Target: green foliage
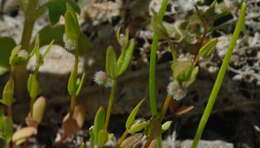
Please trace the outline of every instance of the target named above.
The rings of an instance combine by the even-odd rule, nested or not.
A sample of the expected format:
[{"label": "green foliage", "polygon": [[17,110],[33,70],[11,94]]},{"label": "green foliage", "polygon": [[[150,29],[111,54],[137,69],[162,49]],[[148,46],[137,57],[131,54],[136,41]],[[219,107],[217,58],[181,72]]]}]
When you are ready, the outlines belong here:
[{"label": "green foliage", "polygon": [[208,58],[213,53],[215,48],[218,41],[219,40],[214,39],[209,41],[205,44],[205,45],[201,47],[199,51],[199,55],[204,58]]},{"label": "green foliage", "polygon": [[27,86],[28,91],[31,98],[35,98],[39,95],[41,91],[37,77],[37,74],[33,73],[31,74],[30,74],[28,79]]},{"label": "green foliage", "polygon": [[15,41],[12,38],[2,37],[0,39],[0,46],[1,44],[0,51],[0,56],[1,54],[0,63],[0,75],[2,75],[9,70],[10,65],[9,64],[9,58],[13,49],[16,45]]},{"label": "green foliage", "polygon": [[9,63],[10,65],[15,66],[26,64],[29,59],[30,56],[29,55],[27,51],[20,48],[22,47],[18,45],[19,46],[17,46],[12,50],[11,55],[9,59]]},{"label": "green foliage", "polygon": [[117,58],[113,47],[111,46],[110,45],[107,49],[106,56],[106,71],[109,76],[114,79],[116,78],[117,74]]},{"label": "green foliage", "polygon": [[14,96],[14,80],[11,78],[10,78],[5,85],[2,96],[2,100],[1,98],[0,103],[1,103],[7,106],[11,106],[15,101]]},{"label": "green foliage", "polygon": [[[90,145],[94,147],[94,146],[96,143],[97,145],[99,140],[99,144],[105,144],[104,143],[104,139],[106,138],[103,138],[101,134],[105,132],[103,130],[105,126],[105,112],[103,108],[101,107],[100,107],[96,114],[94,121],[94,125],[92,130],[91,131],[91,143]],[[106,136],[105,134],[104,136]]]},{"label": "green foliage", "polygon": [[79,7],[77,5],[74,1],[70,0],[49,0],[49,3],[48,1],[47,6],[49,10],[49,17],[52,25],[56,24],[59,20],[61,16],[65,14],[66,10],[66,4],[69,4],[74,10],[75,11],[79,13],[80,11]]},{"label": "green foliage", "polygon": [[167,131],[171,126],[172,125],[172,121],[165,121],[167,122],[163,123],[161,127],[163,132]]},{"label": "green foliage", "polygon": [[222,64],[218,74],[209,98],[208,103],[205,109],[201,119],[195,136],[193,140],[192,147],[192,148],[196,148],[198,144],[205,127],[209,117],[211,113],[218,94],[220,89],[223,82],[224,76],[228,67],[228,64],[232,55],[232,53],[240,34],[242,28],[244,27],[246,10],[246,3],[243,3],[240,10],[240,15],[235,28],[232,39],[227,50],[227,52],[225,56]]},{"label": "green foliage", "polygon": [[12,139],[13,131],[13,127],[12,129],[13,124],[12,119],[9,117],[5,116],[2,110],[0,110],[0,137],[4,139],[7,143],[11,141]]},{"label": "green foliage", "polygon": [[135,107],[131,112],[128,117],[126,122],[125,126],[127,129],[131,127],[134,123],[136,119],[136,116],[139,111],[142,104],[143,104],[144,100],[141,100]]}]

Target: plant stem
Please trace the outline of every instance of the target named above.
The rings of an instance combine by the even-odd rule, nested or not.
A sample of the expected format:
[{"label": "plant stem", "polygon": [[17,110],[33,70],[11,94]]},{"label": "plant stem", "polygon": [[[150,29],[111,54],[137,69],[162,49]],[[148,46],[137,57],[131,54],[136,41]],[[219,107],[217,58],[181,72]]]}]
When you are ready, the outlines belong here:
[{"label": "plant stem", "polygon": [[108,106],[106,114],[105,123],[105,128],[107,131],[108,127],[110,118],[112,108],[113,102],[115,95],[116,88],[117,82],[117,80],[115,79],[112,80],[112,85],[111,92],[109,98]]},{"label": "plant stem", "polygon": [[[149,99],[151,112],[152,116],[156,116],[158,114],[157,107],[157,98],[156,81],[156,55],[158,46],[158,42],[159,38],[157,33],[154,30],[154,34],[152,43],[150,59],[149,76]],[[161,8],[160,8],[158,16],[161,22],[163,19],[163,17],[167,7],[168,1],[169,0],[163,0],[162,3]],[[161,148],[161,135],[159,135],[157,139],[157,147],[160,148]]]},{"label": "plant stem", "polygon": [[225,74],[228,67],[228,64],[232,55],[233,50],[236,44],[236,42],[240,34],[242,27],[243,29],[245,15],[246,11],[246,5],[247,4],[243,3],[240,10],[240,16],[235,28],[232,39],[230,43],[227,51],[222,64],[220,70],[218,74],[212,90],[210,95],[208,103],[201,119],[198,127],[196,133],[195,137],[192,144],[192,148],[196,148],[198,144],[203,132],[205,128],[205,126],[211,113],[215,102],[219,91],[223,81],[224,77]]},{"label": "plant stem", "polygon": [[[72,95],[71,97],[70,112],[72,116],[75,107],[77,103],[77,96],[76,95]],[[77,55],[73,56],[75,57],[73,71],[79,72],[78,71],[79,56]]]},{"label": "plant stem", "polygon": [[119,139],[117,144],[116,147],[116,148],[120,148],[121,143],[122,143],[127,136],[128,135],[128,131],[127,128]]},{"label": "plant stem", "polygon": [[[156,55],[158,43],[159,37],[158,39],[158,35],[155,31],[154,34],[152,43],[150,59],[149,78],[149,97],[151,112],[153,116],[157,115],[157,101],[156,97],[157,93],[156,88]],[[161,7],[159,11],[158,18],[159,16],[160,21],[162,21],[163,17],[167,7],[168,1],[169,0],[163,0],[162,3]]]}]

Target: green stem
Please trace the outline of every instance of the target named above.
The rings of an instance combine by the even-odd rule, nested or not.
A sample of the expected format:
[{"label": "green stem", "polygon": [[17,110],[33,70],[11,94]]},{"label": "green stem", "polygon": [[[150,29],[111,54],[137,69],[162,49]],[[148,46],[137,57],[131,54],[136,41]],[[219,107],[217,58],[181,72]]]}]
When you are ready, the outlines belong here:
[{"label": "green stem", "polygon": [[113,79],[112,81],[112,85],[111,92],[109,98],[108,106],[106,114],[105,124],[105,128],[107,131],[108,127],[110,118],[111,114],[111,113],[113,102],[115,95],[116,87],[117,83],[116,79]]},{"label": "green stem", "polygon": [[[157,33],[154,30],[154,34],[152,43],[150,59],[149,76],[149,99],[151,111],[151,113],[153,117],[157,115],[158,114],[157,107],[157,97],[156,80],[156,55],[158,46],[158,42],[159,38]],[[160,8],[158,16],[161,22],[163,19],[163,17],[167,7],[168,1],[169,0],[163,0],[162,3],[161,8]],[[159,135],[157,139],[157,147],[160,148],[161,148],[161,135]]]},{"label": "green stem", "polygon": [[22,47],[22,49],[24,49],[28,51],[30,51],[30,44],[33,28],[34,28],[35,20],[27,17],[25,19],[23,30],[21,43]]},{"label": "green stem", "polygon": [[[157,101],[156,97],[157,93],[156,88],[156,55],[158,43],[159,37],[158,39],[158,35],[155,31],[154,34],[152,43],[150,59],[149,78],[149,97],[151,112],[153,116],[157,115]],[[163,0],[161,7],[159,11],[158,18],[159,16],[160,21],[162,21],[163,17],[167,7],[168,1],[169,0]]]},{"label": "green stem", "polygon": [[236,44],[237,38],[238,40],[242,27],[243,29],[245,15],[246,11],[246,5],[244,2],[241,7],[239,20],[238,21],[235,28],[232,39],[230,43],[222,64],[216,80],[210,95],[208,103],[201,119],[194,139],[192,144],[192,148],[196,148],[198,144],[203,132],[205,128],[205,126],[211,113],[215,102],[219,91],[223,81],[224,77],[225,74],[228,67],[228,64],[232,55],[233,50]]},{"label": "green stem", "polygon": [[[70,112],[72,114],[77,103],[77,96],[76,95],[72,95],[71,97]],[[79,72],[78,71],[79,56],[77,55],[73,56],[75,57],[73,71]]]},{"label": "green stem", "polygon": [[120,148],[121,143],[124,141],[128,134],[128,130],[126,129],[120,138],[119,138],[116,148]]}]

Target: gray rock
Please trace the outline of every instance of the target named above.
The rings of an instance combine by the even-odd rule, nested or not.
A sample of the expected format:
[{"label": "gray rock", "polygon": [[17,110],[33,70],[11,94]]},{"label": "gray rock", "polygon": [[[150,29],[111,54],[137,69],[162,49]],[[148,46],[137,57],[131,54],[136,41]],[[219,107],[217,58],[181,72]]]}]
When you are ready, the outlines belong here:
[{"label": "gray rock", "polygon": [[[198,146],[198,148],[234,148],[234,145],[231,143],[230,143],[223,141],[219,140],[213,141],[201,140]],[[186,140],[177,142],[176,143],[174,147],[175,148],[191,148],[192,142],[192,140]]]}]

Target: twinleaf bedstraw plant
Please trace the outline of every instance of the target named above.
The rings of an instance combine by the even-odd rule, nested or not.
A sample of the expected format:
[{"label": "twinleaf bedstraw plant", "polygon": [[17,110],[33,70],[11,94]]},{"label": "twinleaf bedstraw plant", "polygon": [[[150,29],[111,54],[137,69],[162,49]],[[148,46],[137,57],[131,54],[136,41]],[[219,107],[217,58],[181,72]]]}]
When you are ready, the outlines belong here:
[{"label": "twinleaf bedstraw plant", "polygon": [[212,90],[209,98],[208,103],[205,109],[201,119],[195,136],[192,144],[192,148],[196,148],[198,144],[203,132],[209,117],[211,113],[218,94],[220,89],[223,82],[224,77],[227,69],[228,68],[228,64],[232,55],[233,50],[236,44],[237,39],[239,38],[240,33],[244,26],[246,10],[246,3],[243,3],[240,10],[240,15],[235,28],[232,39],[230,43],[225,56],[216,80]]},{"label": "twinleaf bedstraw plant", "polygon": [[85,110],[82,106],[77,104],[77,98],[80,93],[82,87],[85,79],[85,73],[82,74],[81,78],[78,77],[78,72],[79,56],[83,54],[85,52],[79,48],[80,37],[82,34],[80,30],[80,28],[77,16],[73,8],[68,4],[66,5],[65,22],[65,32],[63,36],[63,37],[65,44],[65,49],[70,52],[74,55],[74,65],[70,74],[69,81],[68,79],[67,89],[70,96],[71,97],[70,104],[69,112],[65,117],[63,121],[62,130],[63,128],[64,133],[61,138],[55,145],[58,146],[68,137],[74,135],[83,125],[85,117]]},{"label": "twinleaf bedstraw plant", "polygon": [[111,113],[112,109],[113,101],[115,97],[117,82],[118,77],[122,75],[127,69],[132,57],[135,45],[135,43],[134,39],[129,40],[129,35],[128,30],[125,35],[121,34],[120,33],[120,28],[117,32],[117,39],[119,43],[121,46],[121,52],[119,57],[117,58],[116,54],[113,47],[111,46],[107,48],[106,57],[106,62],[105,69],[106,67],[106,72],[101,71],[96,73],[95,78],[94,78],[97,84],[102,85],[106,87],[111,87],[111,90],[108,102],[108,105],[106,109],[106,114],[103,112],[105,112],[103,108],[101,107],[96,114],[94,124],[90,131],[91,138],[91,142],[90,147],[93,148],[95,145],[99,147],[103,147],[106,142],[107,142],[109,134],[108,135],[108,130]]}]

